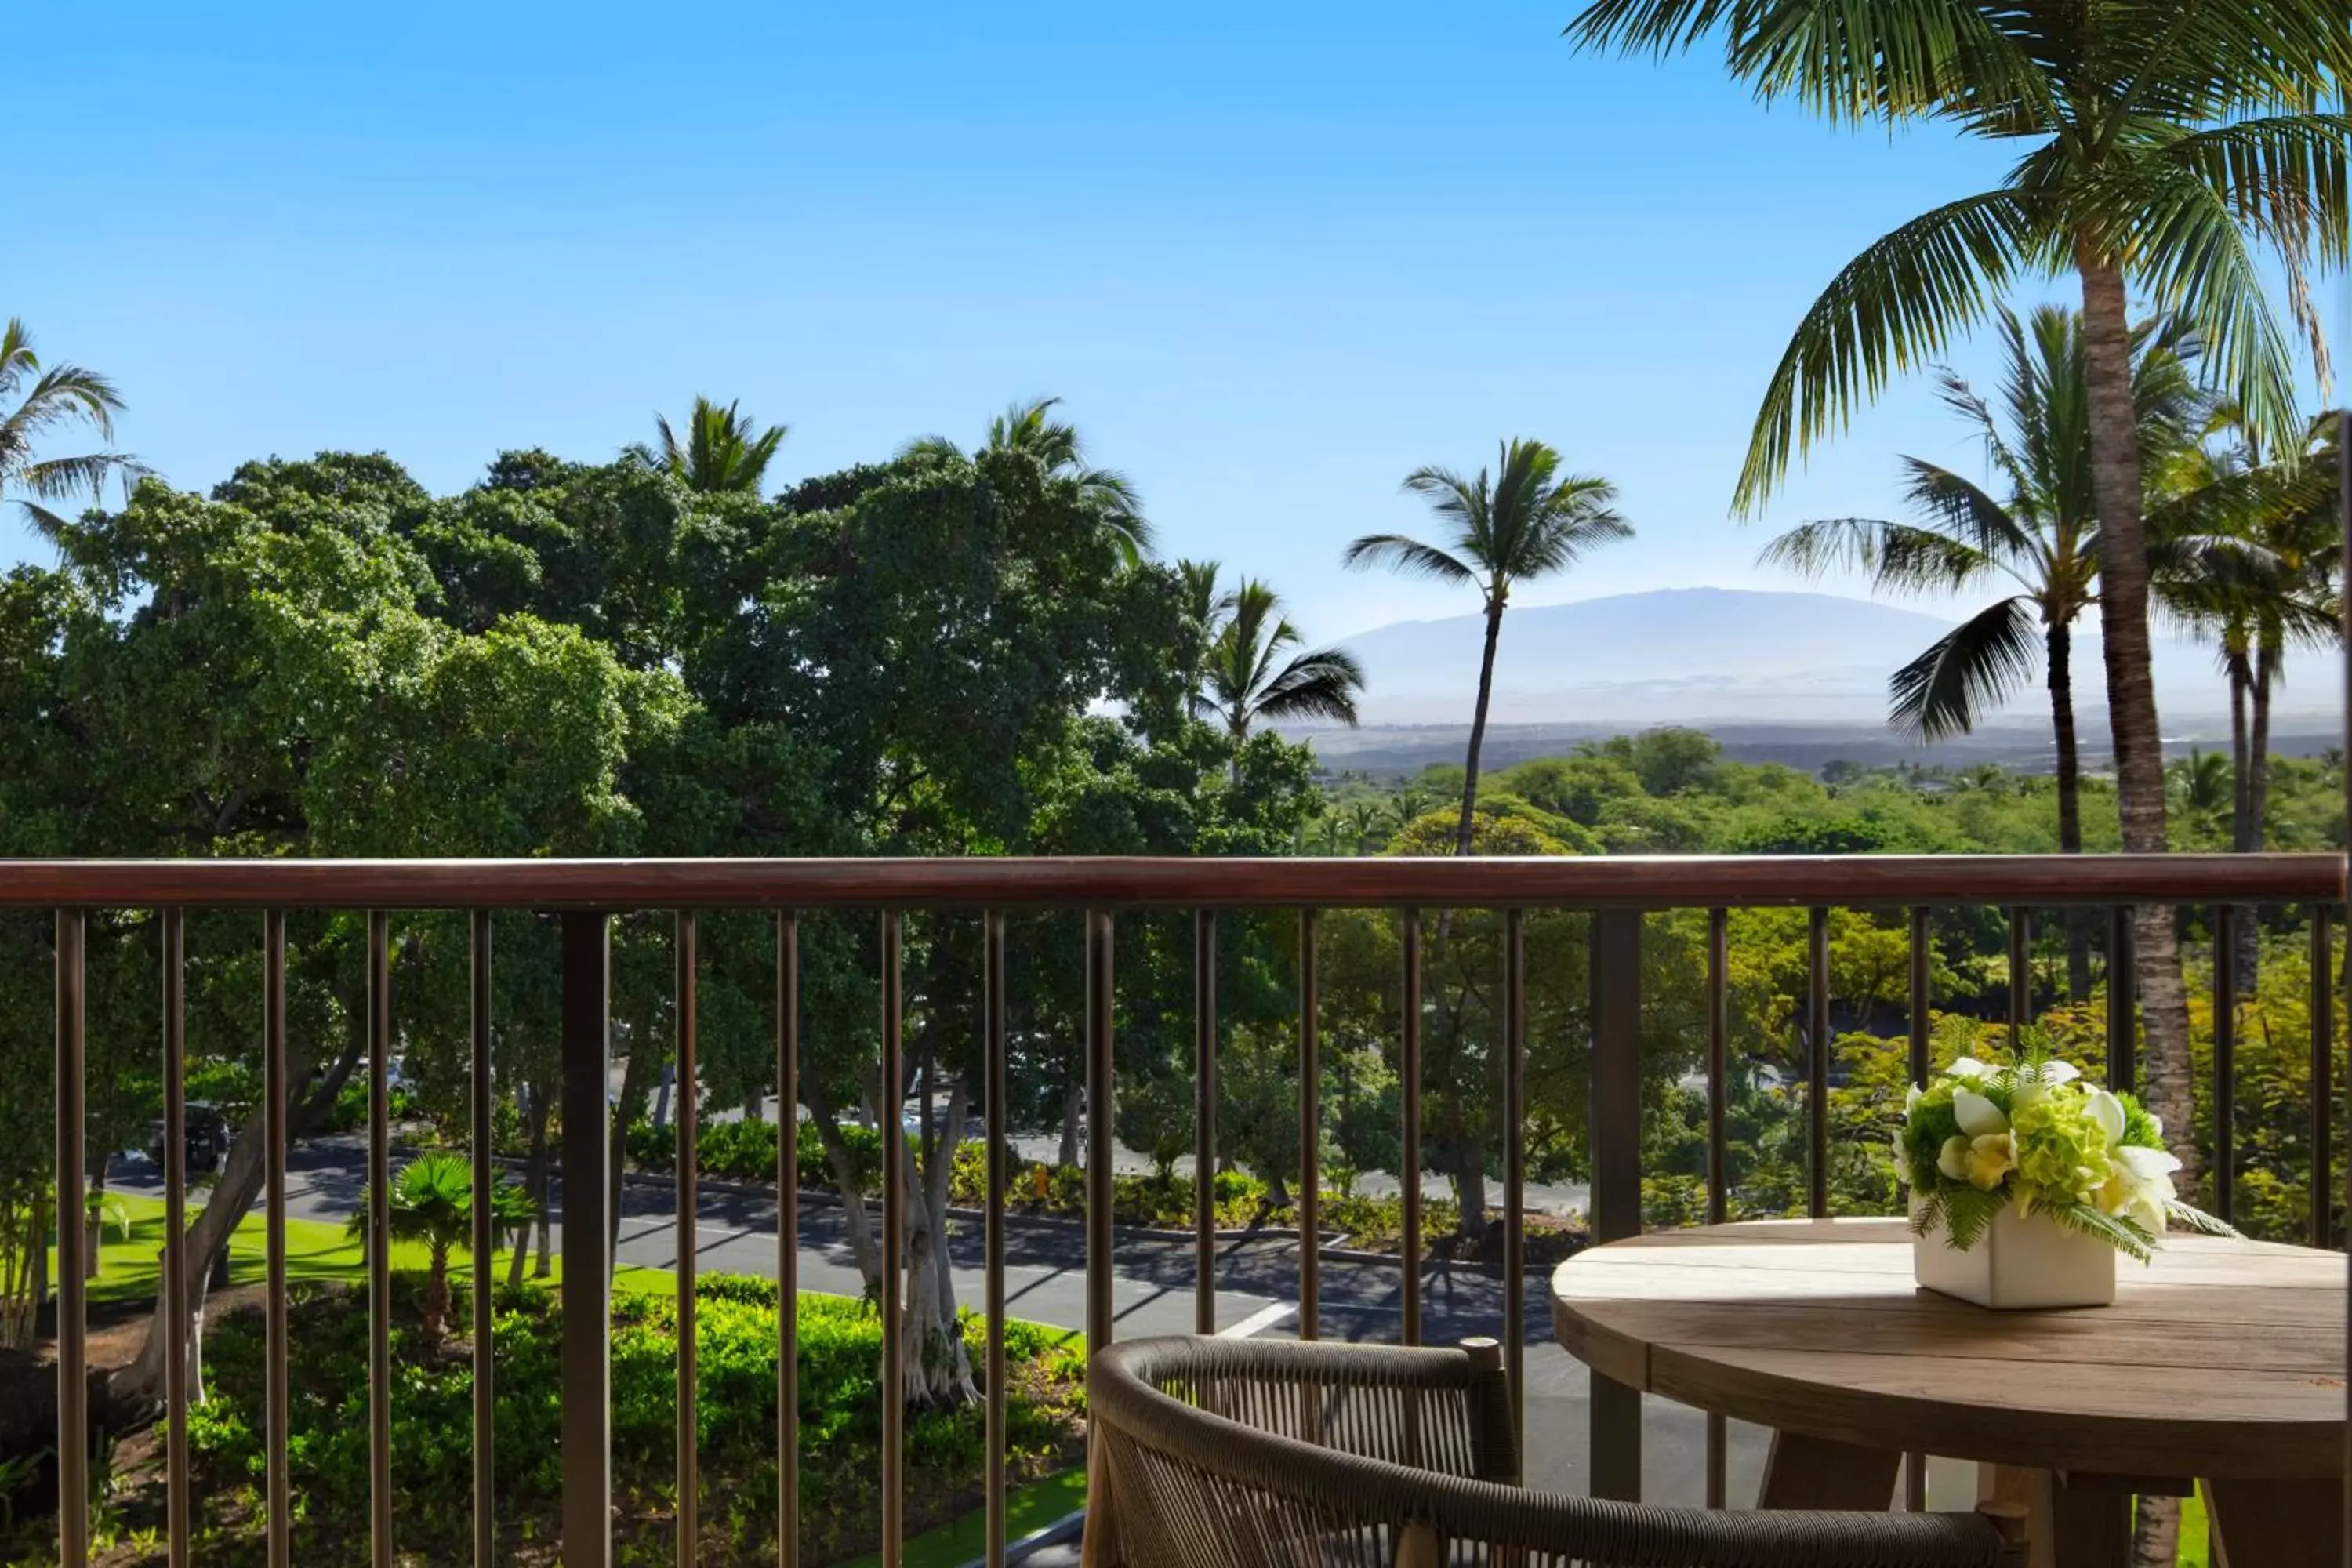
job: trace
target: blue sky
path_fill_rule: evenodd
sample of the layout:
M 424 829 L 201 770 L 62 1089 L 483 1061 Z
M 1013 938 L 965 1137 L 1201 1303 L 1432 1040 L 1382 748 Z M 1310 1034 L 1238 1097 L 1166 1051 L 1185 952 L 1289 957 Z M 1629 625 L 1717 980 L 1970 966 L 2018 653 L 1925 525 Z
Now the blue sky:
M 782 473 L 827 471 L 934 431 L 970 440 L 1009 398 L 1059 393 L 1101 461 L 1132 475 L 1171 553 L 1213 557 L 1275 582 L 1315 637 L 1473 607 L 1461 595 L 1337 568 L 1349 537 L 1423 522 L 1397 480 L 1424 461 L 1475 467 L 1505 434 L 1538 436 L 1617 483 L 1641 537 L 1526 597 L 1528 603 L 1676 584 L 1786 585 L 1751 563 L 1774 521 L 1888 507 L 1896 450 L 1969 462 L 1972 450 L 1915 381 L 1817 458 L 1763 524 L 1735 525 L 1725 510 L 1758 395 L 1797 315 L 1846 258 L 1897 220 L 1997 178 L 2002 153 L 1927 134 L 1840 134 L 1791 111 L 1764 112 L 1703 58 L 1670 65 L 1580 58 L 1558 37 L 1573 0 L 1484 5 L 779 5 L 686 13 L 426 2 L 393 6 L 113 5 L 100 31 L 72 6 L 27 8 L 12 19 L 16 123 L 51 130 L 10 183 L 41 230 L 0 262 L 0 311 L 24 316 L 44 352 L 108 371 L 131 402 L 119 439 L 183 487 L 208 488 L 246 457 L 382 447 L 436 489 L 462 488 L 502 446 L 602 458 L 704 392 L 791 425 Z M 13 518 L 0 524 L 0 559 L 45 552 Z

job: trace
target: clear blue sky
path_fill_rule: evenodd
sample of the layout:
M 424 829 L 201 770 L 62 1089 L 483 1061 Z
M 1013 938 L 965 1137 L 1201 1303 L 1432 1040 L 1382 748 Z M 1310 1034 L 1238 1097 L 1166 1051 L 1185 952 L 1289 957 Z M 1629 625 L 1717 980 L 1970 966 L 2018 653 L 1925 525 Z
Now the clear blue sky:
M 45 351 L 112 374 L 131 403 L 119 439 L 183 487 L 208 488 L 247 457 L 383 448 L 438 490 L 464 487 L 499 447 L 531 445 L 601 459 L 703 392 L 792 426 L 780 464 L 788 478 L 885 455 L 921 432 L 971 438 L 1008 398 L 1059 393 L 1101 461 L 1130 472 L 1169 550 L 1270 577 L 1316 637 L 1474 607 L 1459 595 L 1337 569 L 1346 539 L 1423 521 L 1396 482 L 1421 462 L 1476 466 L 1504 434 L 1539 436 L 1618 484 L 1641 536 L 1530 601 L 1671 585 L 1782 584 L 1750 564 L 1771 521 L 1888 507 L 1897 449 L 1969 462 L 1972 451 L 1915 382 L 1815 462 L 1765 525 L 1735 526 L 1725 509 L 1757 397 L 1797 315 L 1842 262 L 1896 220 L 1996 178 L 2002 153 L 1927 135 L 1837 134 L 1793 111 L 1765 113 L 1704 58 L 1667 66 L 1575 57 L 1558 35 L 1575 4 L 950 5 L 740 6 L 686 14 L 593 5 L 172 6 L 133 0 L 94 25 L 73 6 L 23 7 L 11 20 L 11 106 L 20 145 L 11 194 L 39 223 L 0 265 L 0 312 L 24 316 Z M 0 559 L 44 551 L 13 518 L 0 524 Z

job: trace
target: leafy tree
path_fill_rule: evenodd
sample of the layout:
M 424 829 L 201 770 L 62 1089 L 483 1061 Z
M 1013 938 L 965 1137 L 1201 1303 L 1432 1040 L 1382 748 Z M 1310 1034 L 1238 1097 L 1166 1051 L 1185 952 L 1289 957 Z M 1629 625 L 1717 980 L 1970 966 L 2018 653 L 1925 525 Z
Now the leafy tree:
M 448 1271 L 452 1252 L 471 1246 L 473 1208 L 473 1168 L 467 1158 L 432 1149 L 418 1155 L 394 1173 L 388 1200 L 390 1235 L 393 1240 L 422 1242 L 428 1252 L 428 1278 L 422 1310 L 425 1332 L 436 1340 L 447 1331 L 449 1301 Z M 492 1184 L 494 1234 L 509 1234 L 530 1222 L 537 1205 L 511 1183 L 500 1179 Z M 372 1194 L 362 1188 L 358 1207 L 345 1227 L 354 1237 L 366 1237 L 372 1212 Z M 487 1260 L 478 1260 L 478 1275 L 486 1272 Z
M 81 424 L 94 427 L 102 440 L 112 439 L 112 417 L 123 405 L 111 382 L 101 374 L 70 363 L 57 363 L 44 370 L 22 321 L 12 317 L 0 333 L 0 400 L 22 395 L 16 406 L 0 418 L 0 495 L 12 487 L 23 492 L 15 500 L 39 532 L 52 538 L 65 526 L 63 519 L 45 504 L 86 492 L 94 505 L 102 503 L 107 479 L 117 478 L 127 487 L 146 470 L 133 457 L 108 451 L 71 457 L 37 457 L 36 447 L 42 435 L 63 425 Z
M 1304 641 L 1282 612 L 1278 595 L 1261 580 L 1244 578 L 1236 588 L 1215 602 L 1222 609 L 1203 665 L 1203 689 L 1192 697 L 1194 716 L 1222 724 L 1238 754 L 1258 721 L 1327 719 L 1352 727 L 1358 722 L 1356 700 L 1365 679 L 1359 661 L 1344 648 L 1331 647 L 1293 653 Z
M 1516 438 L 1501 444 L 1496 469 L 1467 478 L 1443 468 L 1425 467 L 1406 477 L 1404 489 L 1427 500 L 1449 533 L 1444 547 L 1398 534 L 1366 535 L 1349 545 L 1342 561 L 1350 567 L 1382 564 L 1446 583 L 1476 586 L 1484 597 L 1486 630 L 1455 842 L 1455 854 L 1471 854 L 1479 760 L 1489 706 L 1499 633 L 1511 592 L 1520 583 L 1566 572 L 1593 548 L 1631 537 L 1633 529 L 1614 511 L 1615 488 L 1601 478 L 1560 474 L 1560 455 L 1541 442 Z
M 2006 500 L 1948 468 L 1913 456 L 1903 458 L 1913 523 L 1850 518 L 1803 523 L 1768 544 L 1761 559 L 1812 574 L 1859 568 L 1879 592 L 1940 596 L 1972 591 L 1990 582 L 2014 590 L 1942 637 L 1889 679 L 1890 724 L 1905 737 L 1931 742 L 1972 731 L 1987 712 L 2012 699 L 2042 664 L 2053 726 L 2062 853 L 2081 852 L 2080 767 L 2073 695 L 2072 637 L 2074 621 L 2096 602 L 2100 536 L 2093 475 L 2089 387 L 2080 313 L 2043 305 L 2026 321 L 2004 307 L 1996 315 L 2005 363 L 1999 397 L 2002 416 L 1956 372 L 1938 372 L 1941 398 L 1980 440 Z M 2189 375 L 2197 344 L 2170 323 L 2145 323 L 2134 329 L 2132 392 L 2138 442 L 2151 472 L 2196 443 L 2209 402 Z M 2090 986 L 2087 937 L 2076 921 L 2069 981 L 2078 999 Z
M 627 448 L 625 455 L 645 468 L 667 474 L 692 490 L 699 492 L 758 492 L 769 466 L 786 436 L 788 427 L 779 425 L 761 430 L 750 415 L 740 412 L 737 401 L 723 407 L 698 395 L 693 402 L 685 441 L 680 441 L 665 416 L 656 415 L 657 445 L 637 444 Z
M 1948 202 L 1895 228 L 1847 265 L 1804 316 L 1768 385 L 1734 501 L 1745 512 L 1759 507 L 1790 463 L 1899 374 L 1943 352 L 2016 280 L 2071 272 L 2080 280 L 2093 496 L 2100 523 L 2100 609 L 2125 848 L 2148 854 L 2167 848 L 2165 771 L 2149 658 L 2149 574 L 2127 311 L 2131 290 L 2198 331 L 2211 369 L 2256 428 L 2273 439 L 2299 430 L 2291 337 L 2264 295 L 2263 255 L 2281 262 L 2304 326 L 2316 329 L 2302 280 L 2307 264 L 2340 265 L 2347 258 L 2347 117 L 2321 108 L 2352 68 L 2352 33 L 2333 0 L 2289 0 L 2261 7 L 2089 0 L 2064 6 L 2021 6 L 1982 0 L 1769 0 L 1732 7 L 1712 0 L 1591 0 L 1568 29 L 1581 47 L 1664 55 L 1719 39 L 1727 69 L 1769 102 L 1790 99 L 1838 123 L 1931 120 L 2021 149 L 2000 185 Z M 2170 1128 L 2187 1127 L 2191 1079 L 2179 953 L 2170 914 L 2149 905 L 2136 919 L 2149 1104 Z
M 1152 548 L 1153 535 L 1132 481 L 1118 470 L 1092 467 L 1087 462 L 1079 436 L 1074 425 L 1053 415 L 1063 400 L 1056 396 L 1013 403 L 991 421 L 982 450 L 988 453 L 1020 452 L 1039 463 L 1049 479 L 1066 484 L 1097 515 L 1130 565 L 1139 563 Z M 961 457 L 961 451 L 945 437 L 933 436 L 918 438 L 902 450 L 902 458 Z

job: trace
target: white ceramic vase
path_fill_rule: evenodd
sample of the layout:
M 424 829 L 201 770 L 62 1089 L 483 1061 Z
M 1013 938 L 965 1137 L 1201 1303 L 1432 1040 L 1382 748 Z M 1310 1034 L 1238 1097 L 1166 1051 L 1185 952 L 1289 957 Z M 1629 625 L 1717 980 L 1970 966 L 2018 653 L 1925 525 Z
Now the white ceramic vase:
M 1994 1310 L 2040 1310 L 2111 1305 L 2116 1296 L 2116 1251 L 2104 1241 L 2063 1228 L 2046 1217 L 2027 1217 L 2014 1204 L 2003 1208 L 1974 1247 L 1963 1250 L 1951 1247 L 1941 1226 L 1914 1237 L 1915 1279 L 1921 1287 Z

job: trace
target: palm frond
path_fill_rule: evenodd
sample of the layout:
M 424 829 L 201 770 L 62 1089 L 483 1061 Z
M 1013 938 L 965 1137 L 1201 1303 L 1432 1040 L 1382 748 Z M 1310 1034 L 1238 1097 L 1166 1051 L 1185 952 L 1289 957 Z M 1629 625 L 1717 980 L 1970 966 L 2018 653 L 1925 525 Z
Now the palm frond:
M 1875 520 L 1849 518 L 1810 521 L 1776 537 L 1759 552 L 1759 564 L 1783 566 L 1814 578 L 1846 570 L 1867 574 L 1874 589 L 1901 593 L 1935 593 L 1963 587 L 1990 570 L 1993 563 L 1979 551 L 1959 540 L 1914 526 Z
M 2034 199 L 2027 193 L 2004 188 L 1949 203 L 1903 225 L 1869 247 L 1835 278 L 1801 320 L 1768 386 L 1733 501 L 1735 511 L 1752 515 L 1795 461 L 1880 392 L 1890 378 L 1931 360 L 1983 315 L 2039 242 Z
M 1476 584 L 1481 579 L 1475 570 L 1448 552 L 1400 534 L 1366 535 L 1352 542 L 1342 553 L 1342 564 L 1353 570 L 1380 565 L 1447 583 Z
M 1983 714 L 2009 699 L 2032 679 L 2038 667 L 2040 642 L 2032 602 L 2019 595 L 1979 612 L 1895 673 L 1889 682 L 1890 726 L 1905 738 L 1931 742 L 1970 731 Z
M 1323 648 L 1297 656 L 1263 686 L 1255 704 L 1257 715 L 1271 720 L 1301 719 L 1328 719 L 1354 728 L 1359 722 L 1357 697 L 1366 684 L 1362 668 L 1355 657 L 1344 648 Z

